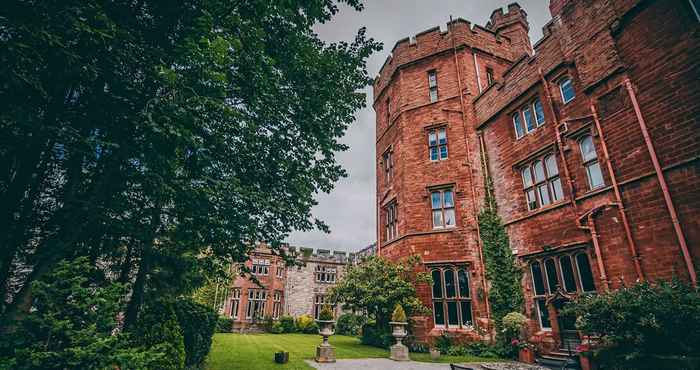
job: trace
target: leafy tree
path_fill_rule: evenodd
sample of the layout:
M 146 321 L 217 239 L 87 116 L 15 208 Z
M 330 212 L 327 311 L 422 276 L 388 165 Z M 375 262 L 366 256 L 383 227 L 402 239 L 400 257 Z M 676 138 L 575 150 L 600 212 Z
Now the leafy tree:
M 382 257 L 371 256 L 356 266 L 350 267 L 330 293 L 333 300 L 342 303 L 344 308 L 350 309 L 356 312 L 366 312 L 371 319 L 375 320 L 378 327 L 388 327 L 393 312 L 396 305 L 401 305 L 405 310 L 406 315 L 410 316 L 429 312 L 428 308 L 423 305 L 417 296 L 416 285 L 423 283 L 430 284 L 432 280 L 428 273 L 422 272 L 415 273 L 420 259 L 412 257 L 404 261 L 396 263 Z
M 325 44 L 312 30 L 312 25 L 329 20 L 339 10 L 332 0 L 297 1 L 146 0 L 137 2 L 74 0 L 55 2 L 8 0 L 0 13 L 0 194 L 0 223 L 6 228 L 0 238 L 0 334 L 12 329 L 34 303 L 33 282 L 58 270 L 60 261 L 86 256 L 128 288 L 124 327 L 131 332 L 151 297 L 190 294 L 222 262 L 243 262 L 255 241 L 266 240 L 275 251 L 292 230 L 328 229 L 310 214 L 316 192 L 328 192 L 345 172 L 335 161 L 335 153 L 347 149 L 338 141 L 353 120 L 354 112 L 365 105 L 365 96 L 357 92 L 371 82 L 364 61 L 381 46 L 360 30 L 352 43 Z M 362 10 L 359 0 L 345 0 L 353 9 Z

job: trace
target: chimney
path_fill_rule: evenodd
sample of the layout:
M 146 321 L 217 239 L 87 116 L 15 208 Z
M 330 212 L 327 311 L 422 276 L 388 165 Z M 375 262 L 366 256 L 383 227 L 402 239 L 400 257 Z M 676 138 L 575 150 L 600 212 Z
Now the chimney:
M 508 5 L 508 9 L 506 13 L 500 8 L 494 10 L 491 15 L 490 20 L 485 27 L 499 35 L 503 35 L 511 40 L 511 46 L 513 53 L 514 59 L 518 58 L 523 54 L 532 55 L 532 49 L 528 33 L 529 29 L 529 24 L 527 18 L 527 13 L 522 9 L 518 3 L 512 3 Z

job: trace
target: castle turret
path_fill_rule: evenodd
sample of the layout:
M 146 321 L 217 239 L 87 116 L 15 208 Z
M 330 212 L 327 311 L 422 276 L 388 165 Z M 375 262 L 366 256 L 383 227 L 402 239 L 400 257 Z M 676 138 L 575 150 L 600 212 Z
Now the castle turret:
M 528 33 L 529 29 L 529 24 L 527 18 L 527 13 L 522 9 L 518 3 L 512 3 L 508 5 L 508 9 L 506 13 L 500 8 L 493 11 L 486 28 L 498 34 L 506 37 L 511 40 L 511 48 L 516 59 L 523 54 L 532 55 L 532 49 Z

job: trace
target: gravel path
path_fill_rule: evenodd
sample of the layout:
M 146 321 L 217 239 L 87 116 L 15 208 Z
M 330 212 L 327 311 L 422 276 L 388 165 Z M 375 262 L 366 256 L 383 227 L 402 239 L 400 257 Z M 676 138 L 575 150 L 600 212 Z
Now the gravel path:
M 307 360 L 308 364 L 316 369 L 329 370 L 370 370 L 374 369 L 383 370 L 445 370 L 450 369 L 450 365 L 445 363 L 430 363 L 410 361 L 411 362 L 399 362 L 383 358 L 381 359 L 351 359 L 339 360 L 335 363 L 321 364 L 311 360 Z M 488 369 L 495 370 L 545 370 L 547 368 L 519 363 L 489 363 L 484 367 L 477 363 L 461 365 L 478 370 L 484 370 Z

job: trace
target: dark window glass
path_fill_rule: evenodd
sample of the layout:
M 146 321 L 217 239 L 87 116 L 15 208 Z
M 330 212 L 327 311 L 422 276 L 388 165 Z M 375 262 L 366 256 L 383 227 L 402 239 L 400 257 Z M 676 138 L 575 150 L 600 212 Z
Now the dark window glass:
M 470 301 L 461 301 L 460 304 L 461 304 L 462 318 L 463 325 L 470 325 L 472 321 L 471 305 Z
M 469 287 L 468 278 L 465 270 L 460 269 L 458 272 L 458 276 L 459 288 L 460 297 L 465 298 L 469 297 Z
M 434 302 L 433 307 L 434 317 L 435 321 L 435 325 L 445 325 L 444 313 L 443 304 L 442 302 Z
M 563 282 L 565 291 L 570 293 L 577 291 L 571 259 L 569 256 L 563 256 L 559 258 L 563 278 Z
M 539 99 L 536 99 L 533 105 L 535 113 L 537 125 L 539 126 L 545 122 L 545 118 L 544 114 L 543 107 Z
M 433 286 L 433 297 L 436 298 L 441 298 L 442 296 L 442 281 L 441 274 L 439 270 L 433 270 L 432 272 Z
M 531 270 L 533 281 L 534 289 L 536 295 L 544 295 L 545 293 L 544 283 L 542 278 L 542 274 L 541 267 L 539 262 L 533 262 L 531 265 Z
M 458 318 L 457 303 L 457 302 L 453 301 L 449 301 L 451 302 L 447 302 L 448 310 L 448 321 L 449 325 L 459 326 Z
M 549 313 L 544 300 L 540 299 L 541 300 L 537 300 L 538 310 L 540 320 L 541 328 L 546 329 L 547 329 L 551 328 L 551 324 L 549 318 Z
M 585 253 L 581 253 L 576 256 L 576 260 L 583 291 L 596 291 L 595 287 L 592 273 L 588 258 Z
M 446 270 L 445 271 L 445 282 L 446 294 L 446 298 L 452 298 L 456 296 L 456 290 L 454 276 L 454 271 L 450 269 Z
M 559 284 L 558 281 L 555 263 L 553 259 L 546 259 L 545 262 L 545 267 L 547 278 L 549 293 L 555 292 Z

